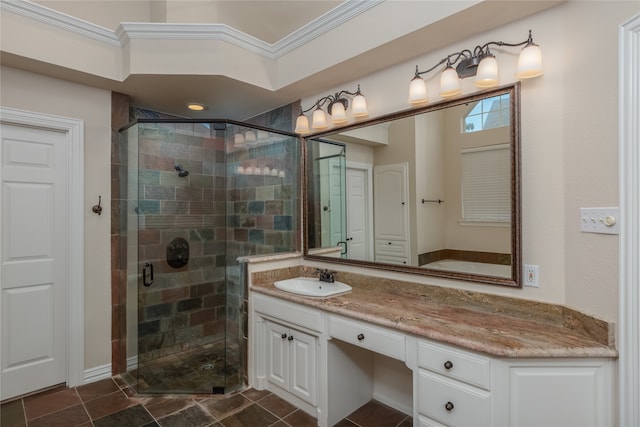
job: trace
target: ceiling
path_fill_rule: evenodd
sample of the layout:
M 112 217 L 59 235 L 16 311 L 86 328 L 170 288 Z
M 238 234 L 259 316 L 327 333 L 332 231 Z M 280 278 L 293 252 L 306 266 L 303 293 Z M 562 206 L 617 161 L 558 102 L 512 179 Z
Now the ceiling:
M 272 109 L 313 95 L 385 68 L 495 27 L 556 5 L 562 1 L 522 0 L 513 2 L 497 1 L 468 2 L 471 6 L 465 11 L 426 26 L 422 29 L 381 43 L 375 48 L 360 53 L 276 90 L 270 90 L 222 75 L 144 74 L 132 74 L 123 83 L 4 52 L 1 57 L 2 64 L 59 78 L 127 94 L 135 105 L 175 115 L 193 118 L 217 118 L 244 120 Z M 217 21 L 269 44 L 273 44 L 316 23 L 333 10 L 354 1 L 274 0 L 216 1 Z M 106 22 L 100 19 L 99 7 L 112 6 L 120 0 L 74 0 L 74 11 L 77 17 L 112 30 L 117 26 L 117 22 Z M 67 14 L 70 0 L 40 0 L 42 5 Z M 184 107 L 187 100 L 206 104 L 210 108 L 203 112 L 191 112 Z M 185 4 L 203 4 L 204 0 L 180 0 Z M 386 0 L 401 5 L 401 0 Z M 433 1 L 434 7 L 443 2 Z M 78 8 L 79 3 L 86 8 Z

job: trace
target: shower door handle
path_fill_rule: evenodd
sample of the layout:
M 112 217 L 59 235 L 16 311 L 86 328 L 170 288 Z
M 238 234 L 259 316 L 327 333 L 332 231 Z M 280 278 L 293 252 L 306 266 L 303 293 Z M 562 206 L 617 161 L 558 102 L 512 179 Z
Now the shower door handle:
M 143 285 L 147 287 L 151 286 L 153 283 L 154 278 L 153 269 L 153 264 L 149 263 L 145 263 L 145 265 L 143 268 Z M 149 275 L 147 275 L 147 269 L 149 269 Z

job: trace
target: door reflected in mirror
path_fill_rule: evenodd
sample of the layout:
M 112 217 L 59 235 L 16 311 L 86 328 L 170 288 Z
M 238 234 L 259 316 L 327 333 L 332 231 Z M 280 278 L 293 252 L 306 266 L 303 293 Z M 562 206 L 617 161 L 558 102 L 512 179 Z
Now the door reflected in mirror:
M 510 286 L 520 286 L 519 83 L 506 87 L 393 115 L 308 137 L 306 143 L 305 257 L 346 264 L 365 265 L 386 269 Z

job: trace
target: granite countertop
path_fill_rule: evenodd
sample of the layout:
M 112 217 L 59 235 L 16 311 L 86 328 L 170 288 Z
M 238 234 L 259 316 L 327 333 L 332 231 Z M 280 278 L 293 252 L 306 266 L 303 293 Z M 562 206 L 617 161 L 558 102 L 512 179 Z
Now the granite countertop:
M 564 306 L 480 293 L 348 273 L 338 273 L 339 280 L 352 286 L 352 292 L 328 298 L 313 298 L 301 296 L 279 290 L 272 284 L 277 280 L 302 276 L 312 276 L 313 268 L 301 266 L 269 271 L 253 273 L 250 290 L 323 310 L 422 337 L 499 357 L 601 357 L 614 358 L 618 356 L 614 343 L 614 324 L 587 315 Z

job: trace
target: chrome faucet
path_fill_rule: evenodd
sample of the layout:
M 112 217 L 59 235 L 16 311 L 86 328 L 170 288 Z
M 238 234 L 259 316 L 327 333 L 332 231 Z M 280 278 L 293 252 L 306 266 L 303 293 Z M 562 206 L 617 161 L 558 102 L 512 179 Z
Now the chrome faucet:
M 319 275 L 319 280 L 323 282 L 331 283 L 335 283 L 335 279 L 334 275 L 337 273 L 335 272 L 330 271 L 327 269 L 316 269 L 316 273 L 320 274 Z

